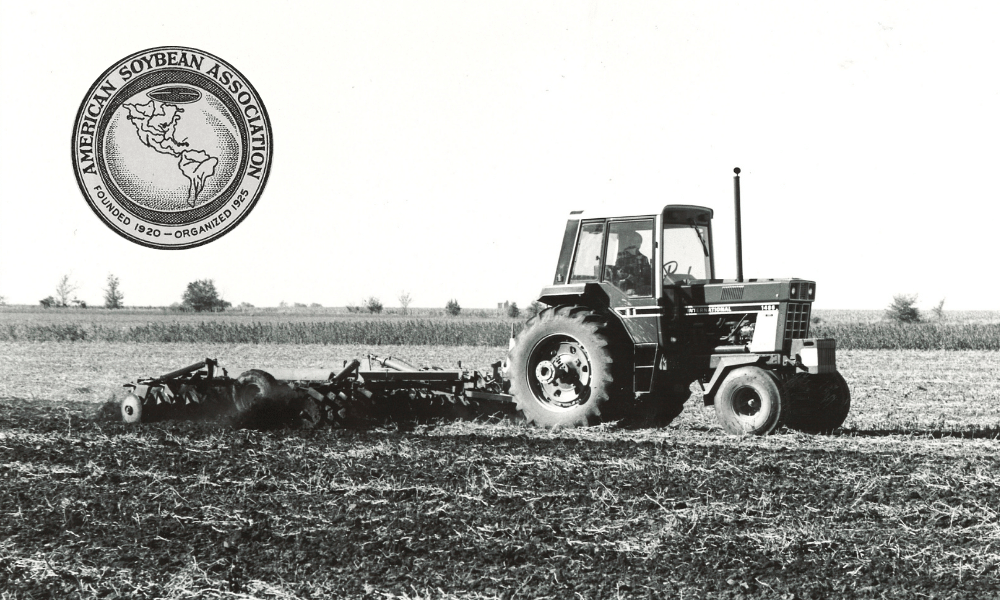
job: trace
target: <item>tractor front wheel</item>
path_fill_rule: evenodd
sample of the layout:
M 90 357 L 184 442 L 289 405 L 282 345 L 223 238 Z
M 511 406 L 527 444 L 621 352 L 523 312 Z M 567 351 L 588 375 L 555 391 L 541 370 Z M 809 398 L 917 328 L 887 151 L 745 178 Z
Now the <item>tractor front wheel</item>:
M 732 370 L 724 379 L 714 400 L 716 415 L 721 425 L 728 433 L 737 434 L 766 435 L 772 433 L 782 422 L 782 397 L 778 378 L 772 372 L 753 366 L 746 366 Z
M 610 334 L 607 321 L 588 308 L 577 306 L 560 306 L 546 309 L 529 321 L 517 337 L 507 359 L 512 391 L 517 406 L 528 422 L 545 427 L 578 427 L 600 422 L 603 407 L 612 396 L 614 381 L 613 371 L 614 363 L 610 350 Z

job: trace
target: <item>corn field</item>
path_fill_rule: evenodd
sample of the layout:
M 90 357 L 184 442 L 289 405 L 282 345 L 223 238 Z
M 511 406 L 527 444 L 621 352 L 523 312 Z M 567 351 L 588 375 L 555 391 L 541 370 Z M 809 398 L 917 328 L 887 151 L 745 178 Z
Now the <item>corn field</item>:
M 300 344 L 347 345 L 375 345 L 506 346 L 513 327 L 516 334 L 523 323 L 499 318 L 493 320 L 436 318 L 420 319 L 353 318 L 310 322 L 305 321 L 187 320 L 116 324 L 112 321 L 96 322 L 0 322 L 0 341 L 61 342 L 89 341 L 149 343 Z M 839 322 L 829 324 L 823 323 L 812 325 L 811 336 L 836 338 L 839 350 L 1000 350 L 1000 322 L 972 322 L 901 324 L 886 322 Z
M 0 325 L 0 341 L 63 342 L 86 341 L 152 343 L 290 344 L 369 345 L 506 346 L 511 332 L 510 322 L 494 321 L 427 319 L 398 320 L 380 319 L 346 319 L 321 322 L 242 322 L 238 323 L 218 321 L 188 322 L 157 322 L 119 326 L 105 324 L 65 323 L 32 324 L 8 323 Z
M 1000 350 L 1000 323 L 975 323 L 957 324 L 943 323 L 901 324 L 887 323 L 853 323 L 830 325 L 816 325 L 811 328 L 811 335 L 815 337 L 831 337 L 836 339 L 838 349 L 872 350 Z

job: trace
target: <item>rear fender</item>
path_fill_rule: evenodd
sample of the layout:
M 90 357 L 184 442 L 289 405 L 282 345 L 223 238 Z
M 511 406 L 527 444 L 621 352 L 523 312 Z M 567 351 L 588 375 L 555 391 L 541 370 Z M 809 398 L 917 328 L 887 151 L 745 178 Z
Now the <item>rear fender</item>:
M 608 307 L 610 301 L 608 295 L 601 287 L 599 283 L 593 282 L 548 286 L 542 289 L 539 295 L 538 301 L 550 306 L 565 305 L 583 305 L 599 310 Z

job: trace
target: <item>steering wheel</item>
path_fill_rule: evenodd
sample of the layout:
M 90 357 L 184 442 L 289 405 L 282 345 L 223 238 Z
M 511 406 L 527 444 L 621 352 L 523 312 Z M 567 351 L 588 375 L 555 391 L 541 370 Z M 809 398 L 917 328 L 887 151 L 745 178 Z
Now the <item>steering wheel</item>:
M 672 274 L 676 272 L 678 268 L 678 262 L 674 260 L 671 260 L 664 263 L 663 268 L 664 274 Z

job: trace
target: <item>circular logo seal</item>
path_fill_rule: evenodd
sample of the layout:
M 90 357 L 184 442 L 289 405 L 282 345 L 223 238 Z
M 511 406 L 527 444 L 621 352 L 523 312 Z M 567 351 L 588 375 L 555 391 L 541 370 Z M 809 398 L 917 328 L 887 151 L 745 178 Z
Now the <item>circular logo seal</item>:
M 88 92 L 81 105 L 73 128 L 72 157 L 77 181 L 91 208 L 113 231 L 137 243 L 160 249 L 182 249 L 203 245 L 224 235 L 250 213 L 265 187 L 272 161 L 272 130 L 265 107 L 251 83 L 230 64 L 204 51 L 181 47 L 157 47 L 128 56 L 104 72 Z

